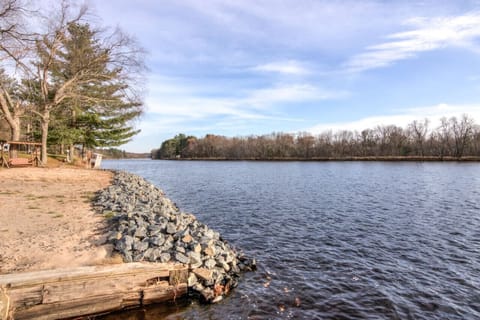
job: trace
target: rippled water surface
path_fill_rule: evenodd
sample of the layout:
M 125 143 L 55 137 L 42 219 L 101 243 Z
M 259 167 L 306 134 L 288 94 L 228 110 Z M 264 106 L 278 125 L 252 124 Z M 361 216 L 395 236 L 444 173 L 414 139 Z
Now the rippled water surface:
M 194 213 L 198 219 L 220 232 L 230 243 L 258 259 L 258 272 L 245 274 L 239 285 L 228 298 L 216 305 L 205 306 L 189 301 L 180 302 L 168 310 L 158 307 L 123 314 L 132 319 L 428 319 L 480 319 L 480 164 L 471 163 L 298 162 L 207 162 L 130 160 L 126 161 L 104 161 L 103 167 L 127 170 L 142 176 L 161 188 L 184 211 Z

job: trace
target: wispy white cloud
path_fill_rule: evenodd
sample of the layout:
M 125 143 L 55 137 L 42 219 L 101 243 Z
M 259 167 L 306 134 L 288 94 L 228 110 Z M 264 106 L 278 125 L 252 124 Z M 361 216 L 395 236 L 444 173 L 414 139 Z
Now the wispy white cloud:
M 348 72 L 359 72 L 370 69 L 384 67 L 392 64 L 397 61 L 414 57 L 422 52 L 444 48 L 449 46 L 474 47 L 474 40 L 480 37 L 480 11 L 477 11 L 458 16 L 423 18 L 413 18 L 406 21 L 405 24 L 414 28 L 408 31 L 394 33 L 388 36 L 386 42 L 379 44 L 367 47 L 366 51 L 354 56 L 343 65 Z
M 289 60 L 283 61 L 273 62 L 256 66 L 251 69 L 255 71 L 266 72 L 270 72 L 291 75 L 306 75 L 310 73 L 310 70 L 301 63 L 295 60 Z
M 235 117 L 239 119 L 257 119 L 266 118 L 266 116 L 261 114 L 250 111 L 246 108 L 239 107 L 239 102 L 234 99 L 226 98 L 187 97 L 180 99 L 166 97 L 159 99 L 154 98 L 147 101 L 150 113 L 171 117 L 183 117 L 183 121 L 206 119 L 210 117 L 223 117 L 227 116 L 231 117 Z
M 329 90 L 306 83 L 300 83 L 302 84 L 284 85 L 275 86 L 251 91 L 245 98 L 240 100 L 240 103 L 258 107 L 271 107 L 272 105 L 284 103 L 301 103 L 309 101 L 334 100 L 343 98 L 348 96 L 348 92 L 344 91 Z
M 151 79 L 156 82 L 147 98 L 148 112 L 169 117 L 182 117 L 186 119 L 205 119 L 211 117 L 234 117 L 238 119 L 268 119 L 299 120 L 294 117 L 286 117 L 278 111 L 279 108 L 292 103 L 299 104 L 311 101 L 317 101 L 341 99 L 348 96 L 348 92 L 342 91 L 329 90 L 307 83 L 285 84 L 275 85 L 264 88 L 239 91 L 236 96 L 231 95 L 224 97 L 202 93 L 200 88 L 182 84 L 180 80 L 158 77 Z
M 429 119 L 430 123 L 430 128 L 436 128 L 439 124 L 440 119 L 443 117 L 449 118 L 454 117 L 460 118 L 464 114 L 466 114 L 474 119 L 477 124 L 480 124 L 480 104 L 476 105 L 451 105 L 443 103 L 431 106 L 406 109 L 395 114 L 373 116 L 367 117 L 352 121 L 343 122 L 322 123 L 304 130 L 313 134 L 318 134 L 330 130 L 336 131 L 341 130 L 361 131 L 368 128 L 372 129 L 380 125 L 394 125 L 402 127 L 406 127 L 410 123 L 415 120 Z

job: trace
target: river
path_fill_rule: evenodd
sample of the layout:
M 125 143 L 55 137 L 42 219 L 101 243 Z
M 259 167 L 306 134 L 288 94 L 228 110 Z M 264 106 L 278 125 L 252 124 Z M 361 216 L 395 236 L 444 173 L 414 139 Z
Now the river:
M 475 163 L 365 162 L 304 162 L 192 161 L 108 160 L 103 162 L 103 168 L 120 169 L 141 175 L 162 189 L 183 211 L 194 213 L 198 219 L 221 233 L 224 239 L 257 259 L 258 271 L 243 275 L 238 287 L 223 302 L 207 306 L 191 301 L 181 301 L 169 308 L 149 307 L 141 311 L 122 313 L 130 319 L 480 319 L 480 165 Z

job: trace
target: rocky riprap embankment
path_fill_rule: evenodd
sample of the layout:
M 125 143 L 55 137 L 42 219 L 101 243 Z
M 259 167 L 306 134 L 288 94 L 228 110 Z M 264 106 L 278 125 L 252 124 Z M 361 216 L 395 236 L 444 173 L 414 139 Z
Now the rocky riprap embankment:
M 181 212 L 173 202 L 165 196 L 162 191 L 139 176 L 124 172 L 116 171 L 111 185 L 97 194 L 94 204 L 96 208 L 109 218 L 111 231 L 108 240 L 123 257 L 125 262 L 140 261 L 163 262 L 176 262 L 189 265 L 191 271 L 188 280 L 189 288 L 201 294 L 206 301 L 211 302 L 219 301 L 229 290 L 237 285 L 237 280 L 241 272 L 255 269 L 255 260 L 247 258 L 241 253 L 236 251 L 213 230 L 196 219 L 194 215 Z

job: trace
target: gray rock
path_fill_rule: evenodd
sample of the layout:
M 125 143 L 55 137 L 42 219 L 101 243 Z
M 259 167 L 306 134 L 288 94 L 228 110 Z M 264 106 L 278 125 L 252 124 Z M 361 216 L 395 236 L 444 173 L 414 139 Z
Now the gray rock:
M 230 271 L 230 267 L 229 264 L 224 261 L 217 261 L 217 264 L 216 265 L 222 268 L 227 272 Z
M 154 224 L 150 224 L 147 228 L 147 230 L 150 236 L 155 236 L 161 234 L 162 234 L 163 225 Z
M 170 253 L 164 252 L 162 254 L 161 252 L 160 258 L 160 262 L 165 263 L 170 261 L 171 260 L 171 256 Z
M 178 252 L 175 255 L 175 259 L 179 262 L 184 264 L 188 264 L 190 260 L 189 258 L 182 253 Z
M 201 254 L 193 251 L 190 251 L 188 254 L 189 258 L 190 258 L 189 262 L 191 266 L 191 268 L 198 268 L 202 266 L 203 262 L 201 256 Z
M 146 237 L 147 235 L 147 231 L 145 227 L 143 226 L 139 226 L 135 231 L 134 236 L 138 238 L 142 238 L 142 239 Z
M 173 242 L 168 240 L 167 238 L 166 240 L 161 247 L 162 247 L 164 251 L 167 251 L 173 248 Z
M 182 246 L 176 246 L 175 249 L 176 252 L 179 252 L 184 254 L 186 253 L 186 249 Z
M 139 261 L 143 261 L 144 259 L 144 253 L 142 252 L 138 253 L 137 253 L 133 256 L 133 260 L 137 262 Z
M 215 260 L 213 259 L 208 259 L 204 262 L 204 266 L 209 269 L 213 269 L 216 265 L 217 264 Z
M 225 251 L 225 253 L 223 255 L 224 258 L 227 263 L 231 263 L 233 262 L 235 258 L 233 254 L 232 255 L 232 251 Z
M 200 292 L 206 288 L 199 282 L 198 282 L 193 285 L 193 289 L 198 292 Z
M 125 251 L 123 252 L 122 252 L 124 260 L 124 262 L 128 263 L 133 262 L 133 258 L 132 253 L 131 251 Z
M 138 252 L 142 252 L 146 251 L 149 247 L 149 243 L 147 238 L 146 241 L 141 241 L 135 240 L 135 242 L 133 244 L 133 249 L 137 251 Z
M 204 247 L 203 252 L 206 256 L 213 257 L 215 256 L 216 252 L 215 247 L 213 246 L 208 245 Z
M 156 261 L 157 256 L 155 254 L 155 249 L 153 248 L 148 248 L 144 253 L 144 259 L 150 261 Z
M 212 289 L 208 288 L 204 288 L 204 289 L 200 291 L 200 292 L 206 301 L 211 301 L 215 298 L 214 291 Z
M 123 252 L 132 250 L 134 241 L 134 238 L 128 235 L 124 235 L 119 241 L 118 240 L 115 247 L 120 251 Z
M 156 234 L 158 235 L 149 238 L 150 243 L 153 245 L 158 246 L 158 247 L 163 245 L 165 243 L 165 239 L 163 235 L 161 234 Z
M 192 250 L 195 252 L 200 253 L 202 250 L 202 248 L 200 244 L 198 243 L 192 245 Z
M 171 223 L 168 223 L 166 228 L 166 232 L 169 234 L 175 234 L 177 231 L 175 224 Z

